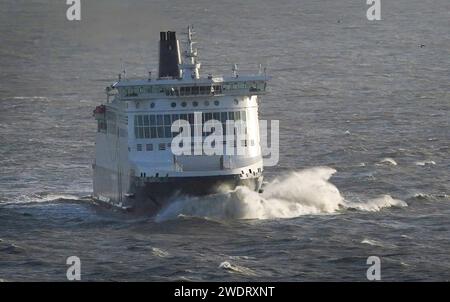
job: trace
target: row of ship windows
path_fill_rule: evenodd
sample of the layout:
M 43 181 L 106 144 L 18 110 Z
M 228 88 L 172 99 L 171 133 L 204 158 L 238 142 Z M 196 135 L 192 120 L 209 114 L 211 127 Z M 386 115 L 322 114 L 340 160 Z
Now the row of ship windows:
M 188 107 L 188 102 L 184 101 L 179 104 L 182 108 Z M 197 107 L 199 106 L 199 102 L 198 101 L 194 101 L 191 103 L 189 103 L 190 104 L 193 106 L 191 107 Z M 203 103 L 204 106 L 207 107 L 210 105 L 210 101 L 209 100 L 205 100 Z M 140 102 L 136 102 L 135 104 L 135 108 L 139 110 L 141 106 Z M 172 109 L 173 108 L 177 107 L 178 104 L 176 102 L 172 102 L 171 105 Z M 149 107 L 152 109 L 156 106 L 154 102 L 151 102 Z M 217 100 L 215 100 L 214 103 L 215 106 L 219 106 L 220 104 L 221 103 Z M 239 104 L 239 100 L 238 99 L 234 99 L 234 104 L 237 105 Z
M 135 138 L 139 139 L 148 138 L 172 138 L 176 133 L 171 133 L 171 127 L 173 123 L 179 120 L 186 120 L 191 126 L 191 134 L 194 135 L 194 125 L 195 127 L 194 113 L 189 113 L 187 114 L 143 115 L 136 115 L 134 119 L 135 134 Z M 216 120 L 222 123 L 222 128 L 224 134 L 226 131 L 226 120 L 235 121 L 241 121 L 245 122 L 247 119 L 246 111 L 235 111 L 233 112 L 224 112 L 202 113 L 202 123 L 205 123 L 210 120 Z M 203 135 L 207 135 L 206 131 Z
M 168 96 L 172 96 L 199 95 L 208 95 L 222 92 L 222 85 L 209 85 L 207 86 L 180 87 L 156 86 L 146 86 L 148 87 L 140 86 L 136 86 L 125 88 L 123 88 L 122 92 L 125 97 L 132 97 L 137 96 L 140 94 L 150 94 L 154 93 L 165 94 Z
M 179 120 L 183 120 L 187 121 L 191 124 L 194 124 L 194 113 L 185 113 L 181 114 L 164 114 L 142 115 L 136 115 L 134 118 L 134 126 L 171 126 L 173 122 Z M 247 119 L 247 115 L 246 111 L 234 111 L 230 112 L 201 112 L 202 120 L 202 124 L 210 120 L 216 120 L 224 123 L 228 120 L 235 121 L 239 120 L 246 121 Z
M 265 82 L 237 82 L 220 85 L 195 86 L 181 87 L 160 86 L 156 85 L 150 86 L 135 86 L 124 88 L 118 88 L 121 90 L 121 94 L 126 97 L 135 97 L 141 94 L 149 94 L 156 93 L 160 94 L 162 93 L 168 96 L 177 96 L 200 95 L 209 95 L 220 94 L 226 90 L 249 89 L 249 91 L 258 91 L 265 90 L 266 86 Z
M 144 147 L 145 147 L 145 151 L 155 151 L 156 149 L 157 148 L 153 146 L 155 145 L 150 143 L 148 144 L 137 144 L 136 147 L 136 151 L 140 152 L 144 151 Z M 163 151 L 167 150 L 171 148 L 171 143 L 161 143 L 157 145 L 159 151 Z M 242 146 L 247 147 L 248 147 L 248 141 L 246 140 L 242 140 L 241 142 Z M 255 146 L 255 142 L 254 140 L 250 140 L 250 144 L 251 146 Z M 236 141 L 234 141 L 230 143 L 232 143 L 233 147 L 236 147 Z M 191 142 L 191 147 L 193 151 L 195 144 Z M 226 146 L 227 141 L 223 141 L 223 146 Z M 216 143 L 212 142 L 212 147 L 214 147 Z M 182 147 L 182 144 L 180 144 L 180 147 Z

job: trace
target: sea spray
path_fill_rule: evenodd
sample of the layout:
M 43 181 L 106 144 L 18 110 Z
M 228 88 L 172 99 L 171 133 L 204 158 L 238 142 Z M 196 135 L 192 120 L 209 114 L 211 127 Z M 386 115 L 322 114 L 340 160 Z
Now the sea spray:
M 260 194 L 245 187 L 238 187 L 233 190 L 225 190 L 217 194 L 200 197 L 194 197 L 180 196 L 159 213 L 156 218 L 158 222 L 179 217 L 199 217 L 217 220 L 236 219 L 265 219 L 292 218 L 304 215 L 331 214 L 349 208 L 364 211 L 377 211 L 383 208 L 395 206 L 402 207 L 407 205 L 406 203 L 386 195 L 363 202 L 354 202 L 345 200 L 335 185 L 329 181 L 336 170 L 329 167 L 315 167 L 308 169 L 291 172 L 276 178 L 264 187 L 264 192 Z
M 224 191 L 213 195 L 202 197 L 180 197 L 157 215 L 157 221 L 175 218 L 180 215 L 212 218 L 213 219 L 256 219 L 291 218 L 308 214 L 332 213 L 338 210 L 344 201 L 339 191 L 328 179 L 337 171 L 327 167 L 316 167 L 309 169 L 293 172 L 275 179 L 266 185 L 262 194 L 253 191 L 245 187 L 238 187 L 233 190 Z

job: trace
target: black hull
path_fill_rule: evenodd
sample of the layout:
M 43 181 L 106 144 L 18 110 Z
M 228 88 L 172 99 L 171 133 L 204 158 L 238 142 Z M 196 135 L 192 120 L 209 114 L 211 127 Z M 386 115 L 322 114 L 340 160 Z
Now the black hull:
M 128 188 L 122 186 L 111 180 L 114 172 L 96 166 L 94 170 L 94 198 L 99 201 L 117 207 L 125 209 L 130 212 L 141 213 L 147 215 L 153 215 L 155 214 L 178 196 L 203 196 L 213 194 L 219 192 L 224 186 L 228 189 L 233 189 L 239 186 L 245 186 L 257 192 L 261 187 L 263 178 L 260 173 L 251 178 L 244 179 L 239 175 L 204 176 L 200 177 L 169 177 L 149 178 L 131 177 Z
M 133 183 L 135 193 L 127 198 L 127 203 L 131 208 L 130 210 L 134 212 L 142 212 L 148 214 L 155 214 L 178 196 L 203 196 L 217 193 L 224 186 L 232 190 L 238 186 L 246 186 L 253 190 L 257 191 L 261 188 L 262 176 L 248 179 L 241 179 L 239 175 L 230 175 L 228 176 L 187 177 L 161 178 L 150 181 L 144 180 L 137 178 Z

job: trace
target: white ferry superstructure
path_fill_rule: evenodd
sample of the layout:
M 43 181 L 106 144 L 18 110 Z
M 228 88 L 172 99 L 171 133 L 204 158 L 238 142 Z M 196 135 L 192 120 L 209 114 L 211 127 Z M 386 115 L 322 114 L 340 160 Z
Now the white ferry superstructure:
M 260 143 L 258 108 L 259 96 L 265 93 L 267 78 L 264 72 L 247 76 L 238 74 L 235 67 L 231 76 L 200 76 L 200 64 L 197 59 L 197 50 L 193 48 L 193 28 L 188 27 L 186 49 L 182 56 L 175 32 L 160 32 L 159 65 L 158 78 L 152 79 L 150 73 L 148 79 L 136 80 L 127 80 L 120 76 L 118 81 L 106 88 L 107 98 L 106 103 L 97 107 L 94 111 L 97 127 L 95 150 L 95 160 L 93 166 L 93 198 L 123 208 L 145 208 L 154 213 L 166 204 L 175 195 L 203 195 L 215 193 L 223 185 L 231 189 L 243 185 L 257 191 L 261 188 L 263 173 L 263 161 Z M 231 144 L 234 149 L 238 142 L 244 151 L 210 155 L 204 153 L 175 155 L 172 142 L 179 133 L 170 131 L 172 124 L 184 119 L 194 127 L 200 115 L 202 124 L 210 120 L 218 120 L 226 133 L 226 121 L 243 121 L 246 130 L 240 142 L 223 140 L 224 151 Z M 202 129 L 200 141 L 193 139 L 190 147 L 194 148 L 206 138 L 210 133 Z

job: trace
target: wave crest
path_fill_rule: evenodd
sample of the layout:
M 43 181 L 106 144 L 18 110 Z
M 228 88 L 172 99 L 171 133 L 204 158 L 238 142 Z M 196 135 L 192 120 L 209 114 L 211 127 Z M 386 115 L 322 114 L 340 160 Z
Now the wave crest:
M 328 181 L 337 170 L 327 167 L 316 167 L 299 171 L 292 172 L 277 178 L 266 185 L 262 194 L 253 191 L 245 187 L 239 187 L 235 189 L 204 197 L 180 197 L 170 204 L 155 217 L 157 222 L 184 217 L 198 217 L 221 220 L 232 219 L 265 219 L 292 218 L 304 215 L 331 214 L 343 209 L 354 209 L 364 211 L 378 211 L 382 208 L 396 206 L 402 207 L 408 205 L 404 202 L 386 195 L 363 202 L 350 202 L 345 200 L 336 186 Z

